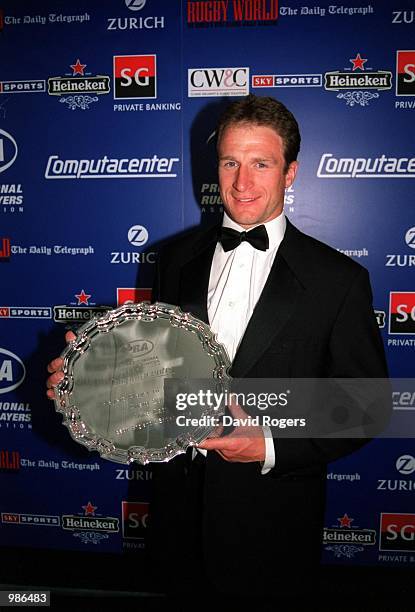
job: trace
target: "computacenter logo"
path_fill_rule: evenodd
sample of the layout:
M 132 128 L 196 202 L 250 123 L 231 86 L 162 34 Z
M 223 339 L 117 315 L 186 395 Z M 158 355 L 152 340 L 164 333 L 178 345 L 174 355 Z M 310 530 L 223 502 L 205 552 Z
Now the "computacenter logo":
M 321 157 L 317 172 L 317 178 L 415 178 L 415 157 L 409 158 L 404 157 L 400 158 L 391 157 L 387 157 L 383 153 L 380 157 L 372 158 L 349 158 L 337 157 L 331 153 L 324 153 Z
M 60 159 L 58 155 L 51 155 L 48 160 L 45 175 L 45 179 L 111 179 L 134 178 L 177 178 L 177 169 L 176 165 L 180 160 L 175 157 L 163 158 L 155 154 L 151 157 L 143 158 L 109 158 L 105 155 L 103 158 L 95 159 Z

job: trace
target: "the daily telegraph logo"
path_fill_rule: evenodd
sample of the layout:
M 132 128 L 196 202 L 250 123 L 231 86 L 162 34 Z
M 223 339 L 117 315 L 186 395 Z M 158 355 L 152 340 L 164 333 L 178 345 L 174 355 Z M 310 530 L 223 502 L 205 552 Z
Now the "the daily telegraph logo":
M 389 321 L 389 334 L 415 335 L 415 292 L 407 291 L 392 291 L 390 294 Z
M 151 157 L 137 158 L 109 158 L 105 155 L 103 158 L 95 159 L 60 159 L 58 155 L 51 155 L 48 160 L 45 172 L 45 178 L 54 180 L 65 179 L 85 179 L 106 178 L 110 179 L 137 178 L 177 178 L 177 172 L 176 165 L 181 159 L 174 157 L 164 158 L 155 154 Z
M 11 451 L 10 450 L 6 450 L 0 449 L 0 470 L 7 471 L 18 471 L 20 468 L 20 452 L 15 450 Z
M 122 306 L 123 304 L 136 303 L 147 301 L 151 301 L 151 295 L 152 291 L 151 288 L 117 288 L 117 306 Z
M 378 479 L 377 484 L 377 490 L 383 491 L 406 492 L 410 492 L 412 495 L 415 491 L 415 479 L 401 478 L 399 479 Z M 412 455 L 407 454 L 399 456 L 396 460 L 395 465 L 396 470 L 403 476 L 407 477 L 411 475 L 415 472 L 415 459 Z
M 381 513 L 380 524 L 380 535 L 379 550 L 384 551 L 406 551 L 415 552 L 415 514 L 409 513 Z
M 89 501 L 86 505 L 82 506 L 84 512 L 77 515 L 62 515 L 62 529 L 73 532 L 74 537 L 78 537 L 83 543 L 88 544 L 90 543 L 95 544 L 100 543 L 101 540 L 108 539 L 109 534 L 114 534 L 119 532 L 119 519 L 114 517 L 104 516 L 100 514 L 96 514 L 97 507 Z
M 114 99 L 153 99 L 157 97 L 157 80 L 156 57 L 155 53 L 148 55 L 121 55 L 113 57 L 114 93 Z
M 372 529 L 362 529 L 357 527 L 357 525 L 351 525 L 356 521 L 345 513 L 342 517 L 336 518 L 339 524 L 329 528 L 324 527 L 323 534 L 323 544 L 326 550 L 332 552 L 338 558 L 344 557 L 351 558 L 358 552 L 362 552 L 366 546 L 373 546 L 376 542 L 376 531 Z
M 5 261 L 9 261 L 11 253 L 11 243 L 10 238 L 4 237 L 0 237 L 0 262 Z
M 413 254 L 387 254 L 386 258 L 385 267 L 415 267 L 415 253 Z M 406 232 L 404 238 L 406 244 L 410 249 L 415 249 L 415 227 L 410 227 Z
M 149 503 L 143 502 L 138 502 L 122 501 L 122 534 L 124 539 L 144 539 L 146 532 L 148 522 L 149 508 Z
M 13 136 L 9 133 L 4 130 L 0 129 L 0 173 L 5 171 L 13 164 L 17 157 L 18 151 L 17 143 Z
M 83 288 L 78 294 L 74 294 L 77 301 L 69 305 L 57 305 L 53 307 L 54 321 L 60 323 L 81 323 L 91 320 L 97 316 L 99 316 L 112 309 L 112 306 L 96 306 L 88 302 L 91 297 L 91 294 L 87 294 Z
M 249 94 L 249 67 L 226 67 L 224 68 L 194 68 L 188 69 L 188 97 L 211 97 L 234 96 L 245 96 Z
M 78 109 L 85 110 L 89 109 L 90 104 L 98 101 L 98 95 L 108 94 L 110 91 L 110 77 L 105 75 L 100 75 L 92 76 L 90 72 L 85 73 L 87 64 L 81 63 L 79 57 L 75 63 L 70 65 L 72 72 L 62 77 L 52 77 L 48 79 L 48 94 L 52 96 L 60 96 L 60 102 L 67 104 L 69 109 L 74 110 Z
M 1 519 L 2 523 L 12 525 L 40 526 L 59 527 L 60 525 L 60 517 L 52 515 L 30 514 L 25 514 L 6 512 L 1 512 Z
M 327 91 L 337 92 L 337 98 L 344 100 L 349 107 L 359 106 L 366 107 L 372 99 L 379 98 L 379 91 L 391 90 L 392 84 L 392 74 L 390 71 L 380 70 L 374 71 L 366 66 L 367 58 L 363 58 L 359 52 L 355 57 L 348 60 L 353 66 L 349 66 L 342 71 L 325 72 L 325 82 L 324 86 Z
M 252 88 L 287 88 L 322 87 L 322 74 L 279 74 L 277 75 L 253 75 L 251 83 Z
M 415 158 L 403 157 L 399 158 L 393 157 L 387 157 L 384 153 L 378 157 L 337 157 L 332 153 L 324 153 L 321 157 L 317 172 L 317 177 L 325 179 L 334 179 L 387 178 L 415 178 Z
M 276 24 L 278 17 L 278 0 L 218 0 L 214 1 L 196 0 L 187 0 L 186 14 L 188 26 L 195 27 L 233 27 L 265 25 L 272 25 Z
M 0 81 L 0 93 L 8 94 L 21 93 L 41 93 L 46 92 L 46 84 L 45 80 L 13 80 L 11 81 Z
M 52 319 L 52 308 L 45 306 L 37 306 L 39 307 L 31 306 L 0 306 L 0 319 Z
M 0 348 L 0 394 L 8 393 L 18 388 L 24 381 L 26 374 L 26 369 L 22 360 L 14 353 L 4 348 Z
M 415 50 L 398 50 L 396 58 L 396 96 L 415 96 Z

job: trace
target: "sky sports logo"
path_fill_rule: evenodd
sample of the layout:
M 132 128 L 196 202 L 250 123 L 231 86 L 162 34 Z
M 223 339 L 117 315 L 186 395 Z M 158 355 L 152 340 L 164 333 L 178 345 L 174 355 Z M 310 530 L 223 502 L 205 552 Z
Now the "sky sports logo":
M 113 56 L 114 86 L 114 99 L 153 99 L 157 97 L 156 62 L 156 55 L 131 55 Z
M 180 161 L 177 157 L 159 158 L 157 154 L 147 158 L 109 158 L 105 155 L 103 158 L 95 159 L 60 159 L 58 155 L 51 155 L 48 160 L 45 175 L 45 179 L 97 179 L 150 178 L 177 178 L 177 171 L 176 164 Z
M 322 87 L 322 74 L 282 74 L 278 75 L 252 75 L 252 88 L 275 88 L 316 87 Z
M 415 292 L 390 292 L 389 325 L 389 334 L 396 334 L 415 335 Z
M 15 306 L 0 306 L 0 318 L 15 318 L 22 319 L 20 318 L 39 319 L 52 319 L 52 311 L 51 307 Z

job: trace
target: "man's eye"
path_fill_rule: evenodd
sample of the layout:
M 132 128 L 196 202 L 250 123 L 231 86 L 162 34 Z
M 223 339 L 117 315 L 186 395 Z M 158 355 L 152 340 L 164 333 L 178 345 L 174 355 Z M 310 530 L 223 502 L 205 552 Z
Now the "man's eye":
M 266 164 L 262 162 L 258 162 L 257 165 L 258 168 L 266 168 L 267 166 Z
M 236 162 L 234 161 L 227 161 L 224 163 L 224 167 L 229 168 L 237 167 L 236 166 Z

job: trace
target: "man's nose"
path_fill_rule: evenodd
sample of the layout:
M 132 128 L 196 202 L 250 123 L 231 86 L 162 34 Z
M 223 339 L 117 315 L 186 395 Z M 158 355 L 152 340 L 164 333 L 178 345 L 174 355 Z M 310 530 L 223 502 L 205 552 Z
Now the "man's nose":
M 248 168 L 241 166 L 237 170 L 234 181 L 233 186 L 236 190 L 242 192 L 248 190 L 252 184 L 252 179 L 250 171 Z

